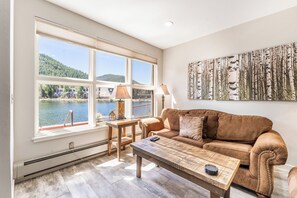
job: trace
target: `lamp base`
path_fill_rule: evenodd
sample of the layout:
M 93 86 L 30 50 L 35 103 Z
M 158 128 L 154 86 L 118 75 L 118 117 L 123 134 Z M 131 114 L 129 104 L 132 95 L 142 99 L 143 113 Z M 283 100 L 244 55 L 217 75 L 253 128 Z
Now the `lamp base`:
M 123 120 L 127 118 L 123 116 L 124 117 L 117 117 L 116 121 L 117 120 Z
M 127 119 L 125 117 L 125 102 L 121 100 L 120 100 L 116 102 L 116 110 L 117 120 Z

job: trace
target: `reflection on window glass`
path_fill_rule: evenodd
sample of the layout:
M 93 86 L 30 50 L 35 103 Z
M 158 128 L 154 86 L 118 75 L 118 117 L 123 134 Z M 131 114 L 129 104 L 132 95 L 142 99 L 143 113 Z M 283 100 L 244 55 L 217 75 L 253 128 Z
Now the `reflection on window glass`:
M 132 60 L 132 78 L 133 84 L 138 84 L 151 85 L 152 83 L 152 64 L 136 60 Z
M 133 89 L 132 98 L 132 116 L 135 117 L 148 117 L 153 115 L 153 110 L 152 106 L 153 102 L 153 91 L 151 90 L 145 90 L 137 89 Z
M 66 126 L 71 126 L 71 116 L 69 112 L 73 112 L 73 125 L 75 126 L 77 125 L 88 124 L 88 87 L 82 86 L 53 85 L 45 84 L 41 84 L 39 87 L 39 126 L 41 130 L 44 130 L 52 128 L 64 128 L 64 122 Z M 68 114 L 69 114 L 68 119 L 66 119 Z
M 88 79 L 89 63 L 89 50 L 88 48 L 61 41 L 54 39 L 49 38 L 42 36 L 38 36 L 39 52 L 39 74 L 41 75 L 61 77 L 66 77 L 84 79 Z
M 126 58 L 124 57 L 111 54 L 99 51 L 97 51 L 96 54 L 96 79 L 98 80 L 114 82 L 125 82 L 126 66 Z
M 115 100 L 111 98 L 114 88 L 108 87 L 97 87 L 96 90 L 96 118 L 97 122 L 99 122 L 105 120 L 109 118 L 109 114 L 113 111 L 115 112 L 116 105 Z

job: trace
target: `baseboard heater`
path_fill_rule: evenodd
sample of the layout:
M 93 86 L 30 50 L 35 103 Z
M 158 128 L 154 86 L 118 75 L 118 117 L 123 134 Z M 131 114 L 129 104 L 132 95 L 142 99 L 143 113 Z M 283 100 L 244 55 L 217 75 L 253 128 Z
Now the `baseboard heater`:
M 15 163 L 14 168 L 14 173 L 15 183 L 17 183 L 36 177 L 70 166 L 80 163 L 87 160 L 107 154 L 107 140 L 97 142 L 82 146 L 69 150 L 57 153 L 42 157 L 26 161 L 20 162 Z

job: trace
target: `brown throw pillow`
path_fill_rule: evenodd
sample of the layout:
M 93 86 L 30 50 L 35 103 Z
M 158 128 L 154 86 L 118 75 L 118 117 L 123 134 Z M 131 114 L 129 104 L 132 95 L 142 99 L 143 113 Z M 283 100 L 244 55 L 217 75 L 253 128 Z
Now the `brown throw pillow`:
M 201 117 L 201 118 L 203 121 L 202 137 L 205 139 L 207 138 L 208 126 L 207 122 L 208 120 L 208 116 L 205 116 L 201 115 L 202 116 L 195 115 L 186 114 L 185 116 L 197 117 Z
M 186 137 L 199 141 L 203 141 L 202 138 L 203 120 L 203 118 L 201 117 L 182 116 L 180 116 L 180 117 L 180 136 Z
M 218 116 L 216 112 L 207 111 L 199 110 L 192 110 L 188 113 L 192 116 L 207 116 L 207 132 L 206 134 L 207 138 L 214 139 L 215 139 L 217 133 L 218 123 Z

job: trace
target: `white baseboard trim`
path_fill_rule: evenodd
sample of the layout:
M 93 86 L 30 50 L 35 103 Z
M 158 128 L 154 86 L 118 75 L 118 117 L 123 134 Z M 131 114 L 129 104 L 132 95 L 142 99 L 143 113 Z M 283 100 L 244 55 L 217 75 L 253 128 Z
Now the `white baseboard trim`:
M 96 142 L 86 145 L 75 148 L 72 150 L 67 150 L 38 158 L 25 161 L 14 162 L 14 175 L 15 183 L 17 183 L 39 176 L 76 164 L 97 157 L 107 154 L 107 145 L 108 139 Z M 142 134 L 140 133 L 136 133 L 136 137 Z M 115 149 L 112 150 L 115 151 Z

